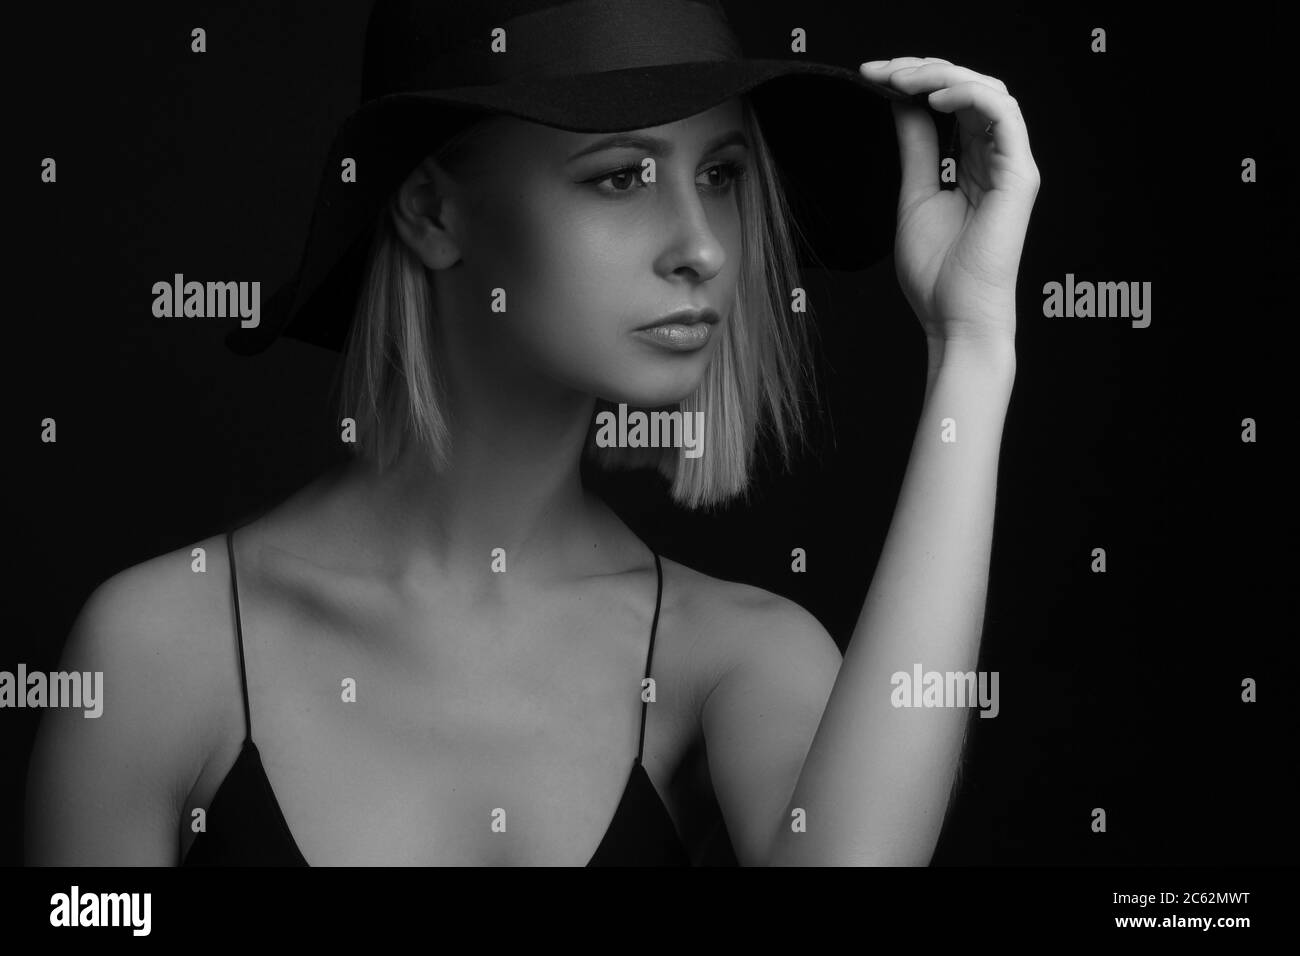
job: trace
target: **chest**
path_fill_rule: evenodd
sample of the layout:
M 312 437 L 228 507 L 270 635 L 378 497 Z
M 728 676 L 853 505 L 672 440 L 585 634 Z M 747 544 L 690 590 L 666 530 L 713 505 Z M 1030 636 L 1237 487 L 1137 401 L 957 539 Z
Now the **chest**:
M 688 816 L 699 795 L 675 784 L 684 760 L 699 740 L 699 681 L 672 630 L 675 614 L 662 607 L 651 654 L 654 591 L 614 586 L 503 604 L 476 603 L 445 594 L 433 599 L 395 601 L 343 587 L 296 602 L 253 588 L 244 600 L 243 632 L 252 733 L 270 791 L 299 850 L 311 865 L 584 865 L 596 851 L 623 805 L 638 752 L 653 790 L 674 822 Z M 209 761 L 192 800 L 199 804 L 215 795 L 235 757 L 236 739 L 227 755 Z M 648 802 L 631 800 L 623 812 L 644 812 Z

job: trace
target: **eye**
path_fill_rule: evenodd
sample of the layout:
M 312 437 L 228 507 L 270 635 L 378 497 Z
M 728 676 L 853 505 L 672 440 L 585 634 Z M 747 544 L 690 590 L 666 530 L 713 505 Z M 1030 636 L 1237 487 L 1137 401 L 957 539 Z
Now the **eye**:
M 725 193 L 737 182 L 745 178 L 746 166 L 733 160 L 715 165 L 704 171 L 704 175 L 715 173 L 721 173 L 725 175 L 724 184 L 714 187 L 717 191 Z
M 597 185 L 604 182 L 617 180 L 628 186 L 641 181 L 641 166 L 628 166 L 615 170 L 589 182 Z M 603 192 L 623 193 L 632 191 L 627 188 L 615 188 L 611 190 L 597 190 Z
M 597 191 L 605 195 L 627 194 L 633 191 L 632 187 L 638 184 L 643 187 L 648 184 L 642 180 L 642 167 L 638 164 L 618 168 L 586 182 L 597 187 Z M 728 193 L 734 184 L 746 176 L 746 166 L 740 162 L 728 161 L 713 165 L 701 173 L 702 177 L 720 173 L 724 180 L 720 183 L 705 183 L 706 187 L 715 193 L 722 194 Z M 599 188 L 604 182 L 609 182 L 612 188 Z

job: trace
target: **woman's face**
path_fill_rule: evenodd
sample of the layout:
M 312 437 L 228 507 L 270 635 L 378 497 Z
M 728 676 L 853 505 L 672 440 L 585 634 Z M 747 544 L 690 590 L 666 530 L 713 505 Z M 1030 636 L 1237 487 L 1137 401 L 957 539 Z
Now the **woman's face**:
M 460 254 L 454 269 L 436 273 L 439 300 L 455 318 L 447 332 L 454 353 L 458 344 L 501 372 L 530 370 L 563 385 L 616 402 L 645 406 L 673 405 L 693 392 L 718 346 L 736 293 L 742 240 L 736 174 L 749 163 L 740 102 L 734 99 L 701 114 L 666 125 L 620 134 L 577 134 L 511 118 L 493 118 L 483 127 L 467 169 L 437 183 L 446 190 L 445 225 Z M 682 337 L 637 331 L 676 311 L 713 309 L 718 321 L 698 343 L 699 325 Z M 492 289 L 505 289 L 505 313 L 491 311 Z M 653 182 L 642 176 L 646 157 L 654 158 Z

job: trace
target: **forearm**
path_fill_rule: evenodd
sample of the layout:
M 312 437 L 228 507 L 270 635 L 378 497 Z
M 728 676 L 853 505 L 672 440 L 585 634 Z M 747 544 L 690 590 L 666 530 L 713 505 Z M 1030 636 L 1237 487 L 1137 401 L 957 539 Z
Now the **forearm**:
M 773 844 L 773 865 L 851 864 L 926 865 L 933 854 L 947 807 L 969 713 L 964 707 L 894 707 L 891 678 L 896 672 L 933 671 L 975 671 L 986 596 L 1001 435 L 1015 372 L 1013 347 L 980 350 L 931 344 L 926 396 L 895 513 L 859 619 L 788 808 L 806 812 L 806 832 L 794 832 L 787 821 Z M 955 441 L 944 442 L 945 418 L 954 420 L 948 430 Z

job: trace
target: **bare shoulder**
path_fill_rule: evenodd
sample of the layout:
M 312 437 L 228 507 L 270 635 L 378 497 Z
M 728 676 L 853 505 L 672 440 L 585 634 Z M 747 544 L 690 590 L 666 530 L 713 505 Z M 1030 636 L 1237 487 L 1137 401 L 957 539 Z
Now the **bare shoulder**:
M 185 752 L 200 760 L 230 736 L 231 717 L 243 718 L 238 687 L 238 657 L 229 559 L 225 534 L 218 534 L 157 556 L 118 573 L 101 585 L 88 601 L 84 612 L 106 649 L 140 665 L 143 673 L 166 682 L 149 690 L 159 723 L 177 723 Z
M 695 701 L 703 746 L 692 753 L 707 753 L 707 759 L 690 764 L 696 786 L 707 786 L 737 860 L 743 865 L 756 865 L 768 858 L 772 833 L 770 821 L 781 819 L 839 673 L 842 659 L 839 649 L 814 614 L 795 601 L 759 587 L 711 576 L 674 563 L 664 572 L 679 590 L 681 628 L 689 635 L 690 667 L 702 687 Z
M 819 671 L 838 670 L 841 658 L 838 648 L 817 617 L 793 599 L 753 585 L 712 576 L 676 562 L 664 560 L 665 578 L 674 585 L 679 596 L 675 607 L 681 629 L 686 633 L 696 669 L 706 676 L 706 694 L 726 675 L 744 664 L 769 669 L 791 665 L 796 668 L 812 667 Z
M 42 712 L 27 778 L 26 857 L 37 865 L 168 865 L 175 862 L 177 815 L 213 749 L 227 741 L 242 713 L 236 688 L 233 704 L 227 695 L 238 676 L 224 537 L 214 537 L 133 565 L 102 582 L 84 602 L 65 643 L 57 668 L 61 673 L 77 672 L 99 681 L 98 713 L 91 719 L 76 709 L 53 706 Z

